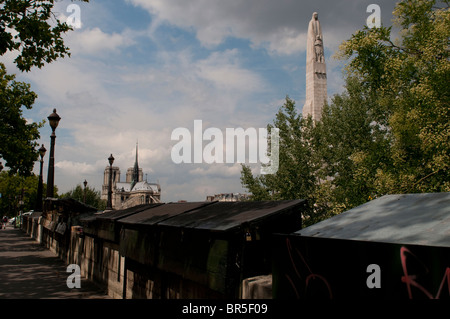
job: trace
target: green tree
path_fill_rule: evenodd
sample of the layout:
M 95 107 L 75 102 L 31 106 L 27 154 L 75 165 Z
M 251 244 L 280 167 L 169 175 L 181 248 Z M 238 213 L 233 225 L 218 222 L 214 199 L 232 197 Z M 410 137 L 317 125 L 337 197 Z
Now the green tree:
M 99 210 L 104 210 L 106 206 L 106 201 L 102 200 L 100 191 L 94 190 L 96 189 L 88 186 L 86 188 L 86 205 L 88 205 L 96 208 Z M 84 203 L 84 194 L 85 196 L 84 188 L 79 183 L 77 186 L 68 192 L 61 195 L 60 198 L 71 198 L 79 201 Z
M 311 118 L 305 119 L 299 114 L 295 106 L 295 102 L 287 96 L 285 102 L 277 114 L 273 124 L 268 126 L 269 131 L 273 127 L 279 128 L 279 170 L 274 174 L 269 174 L 257 176 L 253 176 L 250 166 L 242 165 L 241 178 L 242 185 L 252 193 L 252 200 L 270 200 L 307 199 L 310 204 L 315 203 L 315 188 L 318 183 L 318 179 L 315 174 L 317 163 L 314 159 L 313 149 L 310 147 L 313 138 L 312 131 L 313 126 Z M 310 205 L 305 215 L 308 220 L 319 215 L 316 209 L 313 216 L 313 205 Z
M 15 59 L 16 66 L 22 71 L 29 71 L 34 66 L 40 68 L 46 63 L 50 63 L 58 58 L 70 56 L 69 48 L 65 46 L 62 36 L 67 32 L 73 29 L 65 22 L 61 22 L 56 16 L 54 12 L 54 0 L 0 0 L 0 56 L 9 51 L 17 51 L 18 55 Z M 88 2 L 88 0 L 79 0 L 81 1 Z
M 346 92 L 334 96 L 330 105 L 325 104 L 322 115 L 322 120 L 313 124 L 311 117 L 305 118 L 298 114 L 294 102 L 288 98 L 277 114 L 273 125 L 280 129 L 280 157 L 278 173 L 271 175 L 253 176 L 250 167 L 243 165 L 241 173 L 241 184 L 252 193 L 252 200 L 308 199 L 308 209 L 304 216 L 304 225 L 309 225 L 361 204 L 375 196 L 374 180 L 380 164 L 389 159 L 386 148 L 387 142 L 385 138 L 386 130 L 381 126 L 373 123 L 371 113 L 369 112 L 370 96 L 364 96 L 363 86 L 356 78 L 347 78 Z
M 387 130 L 375 122 L 371 111 L 372 97 L 365 94 L 363 85 L 357 78 L 349 77 L 346 81 L 345 92 L 334 96 L 330 105 L 325 105 L 322 114 L 322 120 L 315 125 L 314 132 L 314 143 L 312 147 L 315 153 L 315 158 L 321 164 L 317 174 L 321 181 L 318 191 L 321 194 L 316 196 L 318 201 L 316 204 L 321 206 L 335 214 L 359 205 L 376 196 L 376 190 L 373 183 L 378 169 L 390 164 L 388 141 L 385 137 Z
M 33 175 L 25 176 L 4 171 L 0 173 L 0 192 L 1 196 L 0 201 L 0 215 L 6 215 L 10 217 L 17 216 L 19 211 L 25 212 L 31 210 L 35 210 L 37 202 L 38 176 Z M 44 193 L 46 188 L 45 182 L 43 185 Z M 55 186 L 55 193 L 57 194 L 58 190 Z
M 374 120 L 387 128 L 392 165 L 386 165 L 378 170 L 375 183 L 380 194 L 393 193 L 450 191 L 450 172 L 449 168 L 450 158 L 450 111 L 449 104 L 450 61 L 449 57 L 450 15 L 448 1 L 422 0 L 400 1 L 393 12 L 395 25 L 400 28 L 400 39 L 394 43 L 391 39 L 391 28 L 366 28 L 354 34 L 351 39 L 343 43 L 340 49 L 340 57 L 349 59 L 348 72 L 364 84 L 365 94 L 370 95 L 374 101 L 370 106 L 370 111 L 374 116 Z
M 43 123 L 28 123 L 23 116 L 23 109 L 31 109 L 37 95 L 30 90 L 30 85 L 25 83 L 15 81 L 15 76 L 7 74 L 4 65 L 0 63 L 0 156 L 6 161 L 5 166 L 9 167 L 11 173 L 20 172 L 21 175 L 29 175 L 38 157 L 38 153 L 36 148 L 38 145 L 36 141 L 40 137 L 39 128 L 43 126 Z

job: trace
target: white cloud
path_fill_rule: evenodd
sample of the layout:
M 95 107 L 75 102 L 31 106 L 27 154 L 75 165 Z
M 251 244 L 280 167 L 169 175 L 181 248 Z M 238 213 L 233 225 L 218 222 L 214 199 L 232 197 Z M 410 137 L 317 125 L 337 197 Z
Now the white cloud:
M 243 103 L 249 103 L 250 97 L 254 94 L 268 90 L 268 83 L 257 73 L 243 67 L 240 62 L 239 52 L 234 49 L 221 52 L 214 52 L 202 59 L 195 59 L 189 50 L 173 53 L 167 53 L 158 58 L 161 62 L 156 65 L 130 67 L 126 69 L 124 73 L 118 75 L 125 87 L 145 95 L 136 103 L 141 103 L 140 107 L 152 118 L 151 112 L 157 112 L 159 117 L 164 117 L 170 119 L 167 124 L 173 129 L 177 127 L 186 127 L 192 125 L 194 119 L 208 120 L 216 126 L 234 118 L 233 110 Z M 127 110 L 123 116 L 127 118 Z M 249 108 L 255 105 L 248 104 Z M 124 105 L 134 104 L 129 102 Z M 146 102 L 141 100 L 147 98 Z M 132 93 L 128 90 L 128 94 Z
M 114 33 L 110 34 L 103 32 L 100 28 L 96 27 L 90 29 L 75 29 L 67 38 L 67 43 L 71 50 L 72 54 L 89 54 L 91 55 L 113 51 L 117 51 L 122 48 L 130 46 L 136 43 L 134 39 L 135 32 L 129 30 L 125 30 L 121 33 Z
M 83 56 L 75 55 L 70 59 L 55 62 L 40 70 L 34 70 L 26 75 L 40 94 L 39 103 L 46 107 L 40 111 L 45 118 L 55 106 L 62 119 L 57 131 L 56 164 L 55 182 L 64 193 L 86 178 L 90 185 L 100 190 L 108 155 L 113 152 L 115 164 L 120 167 L 124 177 L 127 168 L 134 164 L 135 142 L 139 141 L 139 162 L 145 174 L 149 174 L 149 182 L 160 178 L 167 201 L 179 197 L 172 185 L 181 183 L 184 174 L 191 176 L 190 182 L 197 183 L 197 178 L 205 178 L 203 185 L 207 184 L 208 175 L 239 181 L 239 167 L 211 167 L 206 164 L 199 166 L 197 171 L 190 171 L 189 167 L 176 165 L 171 161 L 170 152 L 175 142 L 170 140 L 172 129 L 182 126 L 192 129 L 194 119 L 204 119 L 204 129 L 211 126 L 227 127 L 227 122 L 234 120 L 233 109 L 241 103 L 249 103 L 252 94 L 265 88 L 264 80 L 257 74 L 241 66 L 238 50 L 227 50 L 223 52 L 215 52 L 197 61 L 189 51 L 161 54 L 159 65 L 138 65 L 128 64 L 106 67 L 106 60 L 92 61 Z M 47 145 L 49 132 L 41 133 L 43 142 Z M 190 198 L 195 196 L 189 187 Z M 173 169 L 181 173 L 173 176 Z M 259 117 L 255 115 L 252 120 Z
M 278 33 L 274 34 L 269 38 L 268 43 L 269 43 L 268 48 L 269 52 L 273 54 L 288 55 L 297 53 L 302 52 L 306 49 L 306 33 L 300 33 L 295 29 L 286 29 Z M 283 35 L 279 34 L 282 33 Z
M 254 47 L 265 47 L 270 53 L 283 55 L 298 54 L 305 50 L 308 23 L 313 12 L 318 11 L 326 36 L 324 42 L 328 49 L 335 50 L 342 39 L 342 34 L 347 38 L 354 31 L 363 26 L 367 14 L 365 10 L 367 5 L 363 2 L 348 2 L 344 5 L 336 3 L 333 7 L 332 1 L 301 1 L 281 0 L 277 1 L 267 0 L 244 0 L 238 1 L 192 0 L 188 1 L 180 0 L 167 1 L 163 0 L 128 0 L 131 4 L 144 8 L 154 17 L 153 30 L 164 23 L 168 23 L 187 30 L 193 30 L 201 43 L 207 47 L 214 47 L 222 43 L 228 37 L 234 37 L 244 39 L 249 39 Z M 385 1 L 380 0 L 382 7 L 386 8 Z
M 73 175 L 87 174 L 91 174 L 95 171 L 95 167 L 92 165 L 85 162 L 82 163 L 78 162 L 63 160 L 65 161 L 59 161 L 55 163 L 55 167 L 59 168 L 64 174 Z
M 128 0 L 133 4 L 144 8 L 157 18 L 158 25 L 164 22 L 176 25 L 189 30 L 195 30 L 199 41 L 206 47 L 213 47 L 221 43 L 229 36 L 248 39 L 256 46 L 269 44 L 270 51 L 284 53 L 298 52 L 303 46 L 297 41 L 299 38 L 296 25 L 288 18 L 293 13 L 283 11 L 283 1 L 265 1 L 261 4 L 261 1 L 215 1 L 203 0 L 183 1 L 179 0 L 173 1 L 151 0 Z M 279 15 L 287 14 L 287 19 L 282 19 Z
M 241 164 L 236 163 L 231 165 L 227 164 L 215 164 L 203 165 L 190 170 L 189 169 L 189 174 L 198 176 L 221 177 L 225 178 L 236 177 L 239 179 L 241 168 Z
M 237 49 L 220 52 L 216 52 L 210 55 L 207 59 L 203 60 L 198 63 L 198 76 L 212 82 L 216 87 L 218 89 L 226 91 L 233 90 L 231 91 L 245 92 L 249 93 L 261 90 L 265 85 L 260 77 L 252 71 L 242 68 L 239 64 L 237 53 Z

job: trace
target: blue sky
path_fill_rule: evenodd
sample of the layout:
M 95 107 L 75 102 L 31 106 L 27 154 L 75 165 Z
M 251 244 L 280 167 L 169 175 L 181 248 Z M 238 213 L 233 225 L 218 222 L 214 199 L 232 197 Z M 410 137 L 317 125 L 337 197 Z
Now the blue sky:
M 307 26 L 313 12 L 318 11 L 323 30 L 328 77 L 328 96 L 343 91 L 342 61 L 336 61 L 331 57 L 341 43 L 364 25 L 369 13 L 365 10 L 372 1 L 341 0 L 337 1 L 249 0 L 222 1 L 208 0 L 92 0 L 88 4 L 61 0 L 55 5 L 60 19 L 66 19 L 71 13 L 66 12 L 67 6 L 73 3 L 79 4 L 82 27 L 67 34 L 65 40 L 72 53 L 72 57 L 59 60 L 41 69 L 34 69 L 28 73 L 20 73 L 13 65 L 14 52 L 1 57 L 10 73 L 17 73 L 17 80 L 28 82 L 39 97 L 32 110 L 24 113 L 31 121 L 42 121 L 56 108 L 62 119 L 57 131 L 55 183 L 63 193 L 87 180 L 89 185 L 100 191 L 108 156 L 112 153 L 116 159 L 114 165 L 120 166 L 122 182 L 127 168 L 133 166 L 135 145 L 139 141 L 139 163 L 150 182 L 160 182 L 162 190 L 162 200 L 167 202 L 181 200 L 205 200 L 207 195 L 225 192 L 245 192 L 240 183 L 240 164 L 174 164 L 171 158 L 171 149 L 176 142 L 170 139 L 174 128 L 185 127 L 192 131 L 194 120 L 203 120 L 203 129 L 214 127 L 221 129 L 242 127 L 262 128 L 272 122 L 286 95 L 294 99 L 300 112 L 305 98 L 305 55 Z M 383 24 L 391 25 L 394 1 L 379 1 Z M 41 142 L 49 149 L 51 130 L 47 124 L 41 131 Z

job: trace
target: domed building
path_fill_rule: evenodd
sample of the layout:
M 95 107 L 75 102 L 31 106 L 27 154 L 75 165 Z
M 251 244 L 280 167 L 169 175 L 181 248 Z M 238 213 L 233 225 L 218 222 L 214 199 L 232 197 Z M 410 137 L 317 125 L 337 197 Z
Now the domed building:
M 120 168 L 113 166 L 111 171 L 112 173 L 112 209 L 124 209 L 142 204 L 157 203 L 161 203 L 161 188 L 159 183 L 150 183 L 143 179 L 143 173 L 142 168 L 139 168 L 138 161 L 138 147 L 136 144 L 136 157 L 134 166 L 127 169 L 126 178 L 125 182 L 120 181 Z M 110 167 L 106 166 L 104 173 L 104 182 L 103 182 L 101 198 L 105 200 L 108 200 L 108 190 Z

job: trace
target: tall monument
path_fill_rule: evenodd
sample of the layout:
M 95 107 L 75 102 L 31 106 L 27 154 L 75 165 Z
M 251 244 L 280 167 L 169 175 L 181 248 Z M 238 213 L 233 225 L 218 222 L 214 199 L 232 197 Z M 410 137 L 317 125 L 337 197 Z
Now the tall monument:
M 324 53 L 323 36 L 317 12 L 314 12 L 308 26 L 307 43 L 306 68 L 306 97 L 302 112 L 304 117 L 311 115 L 314 121 L 320 121 L 322 112 L 323 106 L 327 98 L 327 84 L 326 67 Z

